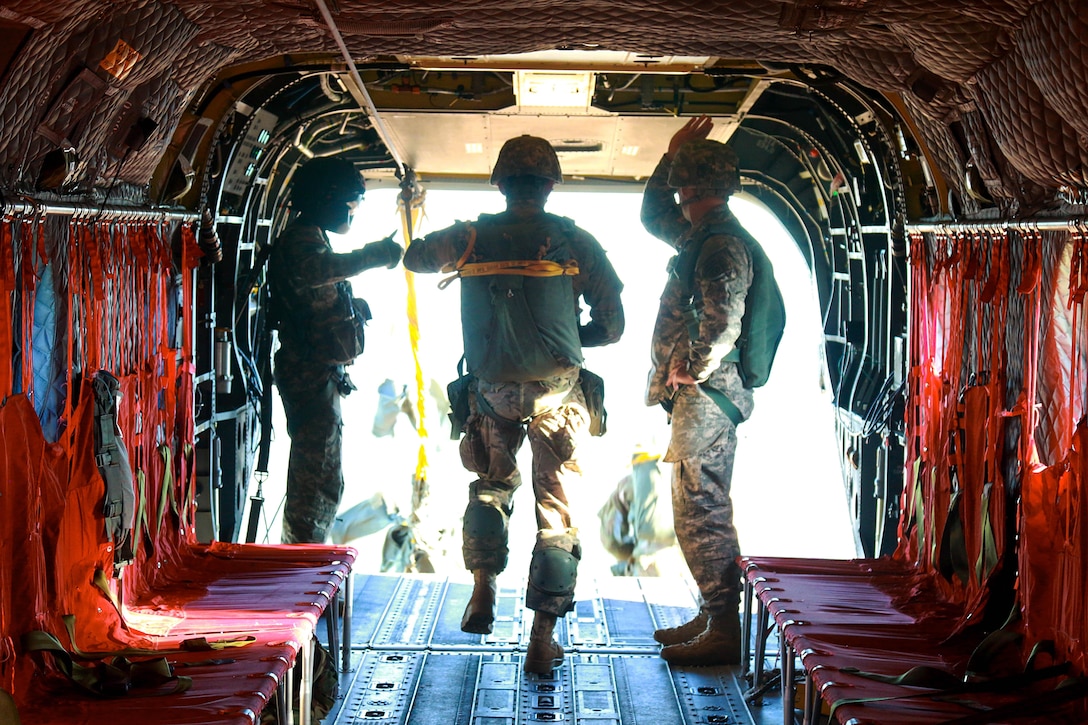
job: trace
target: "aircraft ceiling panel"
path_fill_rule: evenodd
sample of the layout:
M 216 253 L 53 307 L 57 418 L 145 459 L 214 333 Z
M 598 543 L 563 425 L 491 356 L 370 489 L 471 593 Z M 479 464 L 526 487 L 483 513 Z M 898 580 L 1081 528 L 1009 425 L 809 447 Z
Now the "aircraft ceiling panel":
M 492 144 L 490 116 L 483 114 L 463 114 L 443 113 L 409 114 L 390 113 L 380 116 L 390 134 L 392 143 L 400 152 L 406 164 L 423 177 L 452 175 L 486 176 L 490 174 L 492 160 L 497 156 L 499 147 Z
M 503 144 L 511 137 L 526 133 L 548 139 L 556 147 L 565 176 L 593 176 L 612 175 L 614 156 L 620 152 L 617 143 L 617 117 L 609 115 L 538 115 L 423 113 L 417 114 L 392 113 L 381 116 L 392 139 L 407 164 L 423 177 L 466 176 L 488 176 Z M 650 173 L 655 162 L 639 160 L 627 165 L 640 175 Z
M 385 113 L 382 119 L 406 163 L 423 177 L 467 176 L 489 176 L 494 162 L 504 142 L 514 136 L 526 133 L 548 139 L 557 150 L 565 177 L 613 177 L 643 179 L 651 174 L 673 133 L 686 122 L 686 118 L 649 116 L 525 114 Z M 728 118 L 716 119 L 715 132 L 724 129 Z
M 502 143 L 507 139 L 524 133 L 548 139 L 556 149 L 565 176 L 596 176 L 608 174 L 616 148 L 615 143 L 617 119 L 613 116 L 561 115 L 497 114 L 492 117 L 492 126 L 496 148 L 500 148 Z
M 616 176 L 642 178 L 649 176 L 666 150 L 671 136 L 689 120 L 689 118 L 650 116 L 629 116 L 619 118 L 617 125 L 617 150 L 611 172 Z M 711 134 L 711 138 L 716 138 L 730 119 L 724 118 L 714 118 L 715 127 Z

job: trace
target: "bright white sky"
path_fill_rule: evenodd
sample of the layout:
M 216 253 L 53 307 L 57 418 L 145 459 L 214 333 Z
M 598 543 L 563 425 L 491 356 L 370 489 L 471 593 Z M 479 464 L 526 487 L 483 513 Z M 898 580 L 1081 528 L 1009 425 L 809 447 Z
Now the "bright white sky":
M 740 441 L 733 481 L 735 517 L 743 552 L 757 555 L 847 558 L 855 555 L 833 424 L 834 415 L 821 358 L 821 328 L 815 295 L 804 259 L 785 230 L 761 205 L 735 197 L 730 207 L 767 250 L 786 303 L 788 323 L 769 384 L 756 391 L 756 411 L 739 430 Z M 623 296 L 627 325 L 623 339 L 615 345 L 586 350 L 586 367 L 605 377 L 609 433 L 591 440 L 582 448 L 583 487 L 568 494 L 583 535 L 583 568 L 606 572 L 613 559 L 597 545 L 597 512 L 627 469 L 636 446 L 663 454 L 670 435 L 663 410 L 643 405 L 651 335 L 671 247 L 644 232 L 637 216 L 642 194 L 618 192 L 571 192 L 560 186 L 548 202 L 547 211 L 570 217 L 601 241 L 625 286 Z M 436 288 L 443 275 L 412 275 L 401 268 L 369 270 L 353 280 L 354 293 L 369 302 L 374 318 L 367 328 L 366 352 L 348 371 L 360 390 L 343 400 L 346 487 L 343 510 L 381 490 L 406 516 L 411 509 L 410 488 L 421 440 L 402 416 L 392 437 L 375 438 L 371 433 L 379 383 L 387 378 L 415 390 L 415 366 L 407 330 L 408 277 L 414 277 L 420 332 L 420 362 L 426 387 L 432 379 L 442 388 L 457 376 L 456 366 L 462 352 L 458 287 Z M 424 443 L 433 510 L 425 519 L 436 529 L 459 530 L 470 475 L 462 467 L 447 423 L 428 400 L 425 423 L 430 434 Z M 501 212 L 505 201 L 497 191 L 430 190 L 418 236 L 485 212 Z M 394 188 L 368 191 L 350 234 L 332 239 L 335 249 L 344 252 L 398 230 L 397 240 L 403 244 Z M 511 523 L 511 569 L 522 575 L 531 550 L 534 529 L 531 486 L 526 482 L 516 498 L 518 509 Z M 281 421 L 267 493 L 271 509 L 275 509 L 275 482 L 286 476 L 286 433 Z M 460 551 L 448 551 L 450 568 L 461 571 Z M 526 480 L 531 459 L 527 444 L 520 459 Z M 278 537 L 279 523 L 273 525 L 271 537 Z

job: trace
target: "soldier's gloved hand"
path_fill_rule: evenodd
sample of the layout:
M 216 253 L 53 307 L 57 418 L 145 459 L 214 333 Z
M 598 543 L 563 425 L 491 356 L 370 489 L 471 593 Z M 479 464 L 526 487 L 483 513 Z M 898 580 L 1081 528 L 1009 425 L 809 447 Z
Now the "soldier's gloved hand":
M 692 117 L 683 127 L 676 131 L 670 141 L 667 154 L 671 160 L 681 146 L 689 141 L 707 138 L 713 127 L 713 121 L 706 114 L 696 117 Z
M 391 269 L 397 266 L 403 255 L 403 248 L 390 237 L 366 245 L 362 248 L 367 257 L 370 267 L 377 267 L 384 266 Z

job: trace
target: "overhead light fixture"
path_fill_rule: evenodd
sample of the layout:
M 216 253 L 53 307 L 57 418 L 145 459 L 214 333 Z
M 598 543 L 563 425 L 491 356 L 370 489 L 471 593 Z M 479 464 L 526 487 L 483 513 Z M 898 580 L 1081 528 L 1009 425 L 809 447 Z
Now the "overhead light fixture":
M 483 154 L 483 143 L 465 143 L 465 154 Z
M 539 107 L 588 108 L 594 75 L 590 72 L 532 71 L 518 71 L 517 76 L 517 96 L 519 105 L 524 106 Z
M 636 145 L 627 145 L 622 147 L 621 148 L 621 155 L 632 156 L 632 157 L 637 155 L 640 147 Z
M 602 151 L 604 147 L 603 143 L 597 139 L 577 138 L 566 138 L 557 140 L 555 139 L 548 140 L 557 154 L 590 153 L 597 153 Z

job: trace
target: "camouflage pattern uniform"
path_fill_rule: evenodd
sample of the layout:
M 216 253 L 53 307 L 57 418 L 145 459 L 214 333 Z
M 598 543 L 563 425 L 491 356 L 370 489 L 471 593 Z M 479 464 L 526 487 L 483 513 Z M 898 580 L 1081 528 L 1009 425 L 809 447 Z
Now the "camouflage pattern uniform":
M 657 570 L 652 558 L 655 553 L 674 544 L 675 538 L 672 521 L 664 515 L 658 504 L 662 473 L 659 466 L 661 456 L 640 452 L 633 455 L 630 473 L 621 479 L 612 495 L 598 513 L 601 523 L 601 539 L 606 549 L 619 560 L 611 569 L 613 575 L 621 576 L 657 575 Z
M 698 385 L 682 385 L 675 394 L 666 385 L 670 369 L 678 362 L 686 360 L 691 377 L 724 393 L 747 419 L 753 408 L 752 392 L 744 387 L 736 363 L 724 361 L 740 334 L 746 294 L 752 279 L 751 259 L 742 239 L 720 234 L 707 237 L 695 271 L 695 290 L 688 290 L 689 281 L 671 274 L 662 296 L 652 341 L 652 369 L 645 402 L 650 406 L 672 399 L 671 438 L 665 460 L 673 463 L 673 502 L 675 530 L 679 544 L 711 616 L 737 610 L 742 583 L 740 570 L 734 559 L 741 553 L 733 519 L 730 485 L 737 441 L 735 425 Z M 707 213 L 695 229 L 685 220 L 668 181 L 671 162 L 664 157 L 646 184 L 641 215 L 646 229 L 678 250 L 706 235 L 705 228 L 727 220 L 731 214 L 725 204 Z M 693 295 L 699 315 L 698 339 L 692 341 L 684 312 Z
M 545 546 L 561 549 L 581 558 L 577 530 L 573 527 L 564 491 L 581 477 L 576 455 L 578 441 L 588 429 L 589 417 L 579 380 L 579 367 L 572 367 L 549 379 L 519 383 L 477 380 L 470 399 L 470 415 L 459 447 L 464 468 L 479 477 L 469 487 L 470 506 L 483 504 L 501 511 L 504 524 L 503 536 L 475 539 L 469 530 L 464 532 L 463 551 L 466 569 L 500 573 L 506 567 L 508 554 L 505 523 L 513 510 L 513 495 L 522 482 L 515 458 L 527 434 L 533 455 L 532 481 L 536 503 L 537 550 Z M 580 271 L 572 280 L 576 300 L 580 297 L 589 305 L 591 321 L 579 330 L 582 346 L 604 345 L 619 340 L 624 324 L 620 293 L 623 287 L 599 243 L 586 231 L 576 228 L 570 244 Z M 436 272 L 460 259 L 468 246 L 468 225 L 457 224 L 412 242 L 405 252 L 404 267 L 416 272 Z M 549 597 L 531 589 L 525 605 L 530 609 L 561 616 L 572 608 L 574 596 Z M 505 213 L 525 216 L 541 213 L 537 205 L 514 202 Z M 481 410 L 480 398 L 491 411 Z
M 331 365 L 314 358 L 309 336 L 322 334 L 325 325 L 337 318 L 339 308 L 352 297 L 348 279 L 369 268 L 388 264 L 389 259 L 370 246 L 344 254 L 334 254 L 326 234 L 317 226 L 295 222 L 288 226 L 274 244 L 268 267 L 279 316 L 279 349 L 275 357 L 274 379 L 284 406 L 291 443 L 282 536 L 283 543 L 323 543 L 339 507 L 344 485 L 341 462 L 342 428 L 340 397 L 352 389 L 343 365 Z

